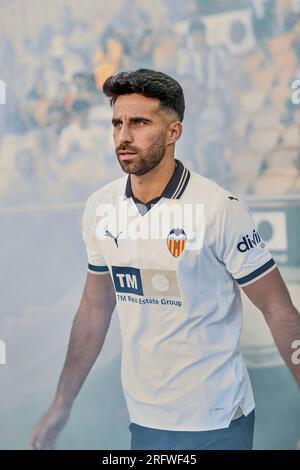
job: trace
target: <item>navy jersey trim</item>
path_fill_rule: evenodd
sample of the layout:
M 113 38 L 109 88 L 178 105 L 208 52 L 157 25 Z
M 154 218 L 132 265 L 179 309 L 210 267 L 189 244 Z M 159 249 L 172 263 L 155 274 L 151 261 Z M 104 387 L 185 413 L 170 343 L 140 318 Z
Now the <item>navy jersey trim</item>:
M 254 271 L 246 276 L 243 277 L 236 280 L 239 285 L 242 285 L 251 281 L 257 277 L 261 276 L 264 272 L 268 270 L 273 266 L 275 265 L 275 262 L 273 258 L 266 262 L 265 264 L 258 268 Z
M 180 198 L 184 191 L 189 181 L 190 177 L 190 172 L 186 169 L 184 169 L 184 172 L 182 180 L 179 186 L 174 194 L 173 198 L 178 199 Z
M 165 188 L 159 197 L 147 202 L 146 206 L 151 206 L 157 202 L 162 197 L 170 199 L 179 199 L 185 190 L 189 180 L 190 176 L 190 170 L 186 169 L 180 160 L 175 159 L 176 166 L 173 174 Z M 132 191 L 130 174 L 127 179 L 125 193 L 126 198 L 134 197 L 135 202 L 142 202 L 135 198 Z
M 106 266 L 97 266 L 90 264 L 88 264 L 88 269 L 92 270 L 90 271 L 101 272 L 108 272 L 109 270 L 110 269 Z

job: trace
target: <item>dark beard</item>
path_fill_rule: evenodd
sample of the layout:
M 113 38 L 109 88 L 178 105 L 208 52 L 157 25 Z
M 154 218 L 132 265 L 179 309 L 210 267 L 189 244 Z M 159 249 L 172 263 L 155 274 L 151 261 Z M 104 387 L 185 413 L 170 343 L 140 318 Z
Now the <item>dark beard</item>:
M 119 161 L 123 171 L 129 174 L 138 175 L 142 175 L 150 171 L 158 165 L 162 160 L 166 152 L 166 148 L 165 139 L 161 137 L 154 142 L 149 148 L 146 155 L 136 157 L 136 161 L 131 162 Z

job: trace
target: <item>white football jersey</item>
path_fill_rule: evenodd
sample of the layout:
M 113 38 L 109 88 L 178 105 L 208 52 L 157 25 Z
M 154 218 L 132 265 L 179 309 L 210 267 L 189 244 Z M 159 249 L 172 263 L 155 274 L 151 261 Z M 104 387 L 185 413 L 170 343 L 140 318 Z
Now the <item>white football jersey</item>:
M 128 175 L 105 186 L 91 195 L 86 204 L 83 217 L 83 236 L 87 247 L 89 271 L 96 274 L 110 273 L 115 288 L 122 340 L 121 379 L 131 421 L 144 426 L 168 430 L 195 431 L 219 429 L 228 427 L 238 408 L 246 415 L 254 409 L 254 399 L 248 373 L 239 349 L 242 318 L 242 306 L 239 286 L 245 286 L 256 281 L 276 267 L 274 260 L 257 232 L 251 212 L 244 203 L 209 179 L 186 169 L 180 161 L 176 160 L 176 170 L 161 196 L 150 209 L 134 200 Z

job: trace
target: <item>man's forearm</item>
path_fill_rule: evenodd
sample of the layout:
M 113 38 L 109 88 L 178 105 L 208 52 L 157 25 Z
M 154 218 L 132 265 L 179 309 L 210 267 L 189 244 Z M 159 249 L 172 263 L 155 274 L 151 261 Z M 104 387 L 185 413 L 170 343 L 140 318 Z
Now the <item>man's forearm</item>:
M 71 331 L 67 354 L 63 369 L 60 377 L 53 405 L 71 409 L 72 404 L 84 381 L 100 352 L 104 343 L 109 326 L 111 317 L 110 313 L 90 310 L 86 305 L 81 305 L 75 317 Z
M 300 364 L 293 359 L 295 356 L 295 350 L 293 345 L 299 344 L 300 336 L 300 315 L 296 308 L 292 305 L 287 309 L 276 313 L 272 312 L 264 315 L 272 334 L 276 345 L 281 355 L 293 374 L 299 386 L 300 386 Z

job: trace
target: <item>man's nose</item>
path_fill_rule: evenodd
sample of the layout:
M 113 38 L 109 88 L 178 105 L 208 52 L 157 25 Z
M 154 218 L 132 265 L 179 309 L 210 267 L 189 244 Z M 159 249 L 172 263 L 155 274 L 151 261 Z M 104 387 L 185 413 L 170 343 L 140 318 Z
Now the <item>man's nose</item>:
M 125 123 L 123 123 L 119 134 L 119 142 L 120 144 L 125 143 L 131 143 L 133 140 L 133 138 L 131 130 L 129 125 Z

